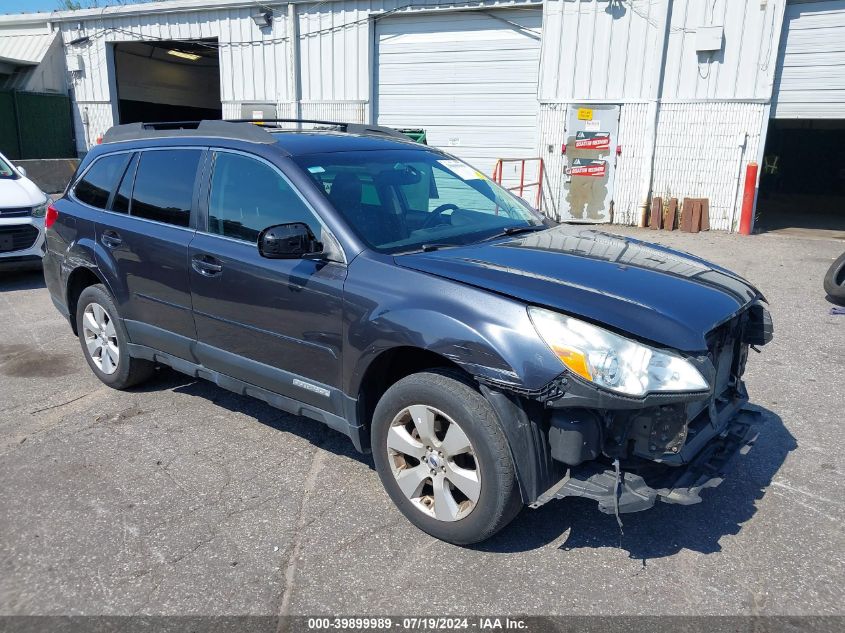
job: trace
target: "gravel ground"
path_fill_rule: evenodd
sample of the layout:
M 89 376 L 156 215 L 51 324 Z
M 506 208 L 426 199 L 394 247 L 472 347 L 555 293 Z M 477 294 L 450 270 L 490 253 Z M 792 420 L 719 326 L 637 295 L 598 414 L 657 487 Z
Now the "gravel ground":
M 845 495 L 836 482 L 844 476 L 845 316 L 831 316 L 820 284 L 827 266 L 843 249 L 843 242 L 765 235 L 747 238 L 717 233 L 690 235 L 618 229 L 698 254 L 734 269 L 760 287 L 770 300 L 776 329 L 775 341 L 749 361 L 747 380 L 752 399 L 767 415 L 759 443 L 720 488 L 706 492 L 703 504 L 687 507 L 660 504 L 650 511 L 624 517 L 624 534 L 588 500 L 562 500 L 522 514 L 506 531 L 476 549 L 462 549 L 435 540 L 416 530 L 390 505 L 367 456 L 359 456 L 344 437 L 317 424 L 166 370 L 141 389 L 119 393 L 100 384 L 86 366 L 77 341 L 51 304 L 39 273 L 0 275 L 0 403 L 0 614 L 671 614 L 842 614 L 845 579 Z

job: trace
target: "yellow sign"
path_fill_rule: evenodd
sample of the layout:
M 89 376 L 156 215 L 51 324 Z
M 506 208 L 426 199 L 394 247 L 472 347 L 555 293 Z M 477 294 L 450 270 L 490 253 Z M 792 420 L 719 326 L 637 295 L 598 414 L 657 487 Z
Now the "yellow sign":
M 579 108 L 577 114 L 578 120 L 589 121 L 593 120 L 593 110 L 588 108 Z

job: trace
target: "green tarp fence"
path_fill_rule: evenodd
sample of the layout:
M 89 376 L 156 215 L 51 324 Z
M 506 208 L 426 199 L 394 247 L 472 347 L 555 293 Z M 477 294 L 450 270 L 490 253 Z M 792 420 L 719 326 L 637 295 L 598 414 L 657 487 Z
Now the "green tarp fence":
M 76 157 L 69 96 L 59 94 L 39 93 L 8 90 L 0 90 L 0 151 L 11 160 Z

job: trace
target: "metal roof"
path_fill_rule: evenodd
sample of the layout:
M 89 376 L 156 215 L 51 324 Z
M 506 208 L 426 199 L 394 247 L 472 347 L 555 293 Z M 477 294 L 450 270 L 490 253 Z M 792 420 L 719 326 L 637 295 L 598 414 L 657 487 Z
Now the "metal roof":
M 0 35 L 0 61 L 10 62 L 21 65 L 36 65 L 41 62 L 54 39 L 58 36 L 58 32 L 51 33 Z

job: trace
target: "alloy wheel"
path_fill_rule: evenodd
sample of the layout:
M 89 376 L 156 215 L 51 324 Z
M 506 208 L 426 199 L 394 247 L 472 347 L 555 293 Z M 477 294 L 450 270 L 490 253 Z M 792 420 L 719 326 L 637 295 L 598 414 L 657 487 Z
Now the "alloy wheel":
M 405 408 L 395 416 L 388 431 L 387 448 L 390 467 L 401 491 L 421 512 L 438 520 L 451 522 L 463 519 L 475 509 L 481 492 L 481 475 L 475 452 L 469 438 L 457 423 L 441 411 L 427 405 L 417 404 Z
M 104 307 L 97 303 L 90 303 L 85 308 L 82 322 L 84 340 L 88 354 L 98 369 L 108 375 L 113 374 L 117 369 L 120 358 L 117 336 L 113 320 Z

